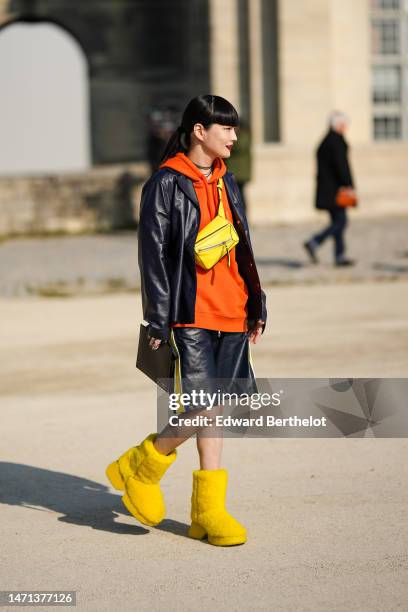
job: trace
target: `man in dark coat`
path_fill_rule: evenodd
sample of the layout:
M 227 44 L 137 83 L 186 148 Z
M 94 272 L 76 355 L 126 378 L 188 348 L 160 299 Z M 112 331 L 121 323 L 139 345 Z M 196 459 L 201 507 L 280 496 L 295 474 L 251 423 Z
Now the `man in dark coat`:
M 333 112 L 330 118 L 330 129 L 320 144 L 317 150 L 317 185 L 315 205 L 317 209 L 327 210 L 330 215 L 331 222 L 324 230 L 316 234 L 303 245 L 313 263 L 317 263 L 316 249 L 330 236 L 334 237 L 334 257 L 336 266 L 346 266 L 353 265 L 355 261 L 345 258 L 345 247 L 343 233 L 347 225 L 347 219 L 346 208 L 341 207 L 336 204 L 336 195 L 339 187 L 348 187 L 350 193 L 354 193 L 353 181 L 347 155 L 348 146 L 344 138 L 343 134 L 348 126 L 348 119 L 343 113 Z

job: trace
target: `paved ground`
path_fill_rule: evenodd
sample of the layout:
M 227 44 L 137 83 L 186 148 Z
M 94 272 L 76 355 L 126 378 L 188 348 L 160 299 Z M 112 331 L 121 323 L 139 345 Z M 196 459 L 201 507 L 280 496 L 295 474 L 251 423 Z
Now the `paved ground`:
M 2 546 L 1 589 L 78 590 L 78 608 L 85 611 L 236 610 L 383 612 L 408 609 L 408 544 L 407 511 L 408 443 L 406 439 L 226 439 L 223 465 L 229 470 L 228 509 L 248 527 L 249 541 L 242 547 L 220 548 L 186 538 L 189 517 L 192 471 L 199 466 L 193 438 L 179 448 L 179 457 L 163 480 L 168 516 L 157 528 L 143 528 L 122 507 L 119 495 L 110 489 L 104 476 L 104 466 L 122 451 L 155 429 L 155 395 L 153 387 L 134 367 L 137 333 L 141 310 L 139 294 L 127 293 L 92 297 L 0 299 L 0 314 L 2 319 L 0 390 L 2 410 L 2 447 L 0 469 L 0 534 Z M 252 352 L 258 376 L 279 377 L 379 376 L 406 377 L 408 362 L 408 281 L 367 283 L 280 287 L 268 287 L 269 320 L 267 330 Z M 71 249 L 71 261 L 81 261 L 77 251 Z M 122 238 L 115 243 L 121 253 Z M 108 246 L 112 238 L 100 238 Z
M 137 236 L 134 232 L 110 235 L 10 240 L 0 244 L 0 296 L 21 296 L 33 294 L 51 295 L 106 292 L 139 287 L 139 276 L 137 262 Z M 260 227 L 252 229 L 252 240 L 263 285 L 274 284 L 356 282 L 371 280 L 383 280 L 408 279 L 408 216 L 365 220 L 355 217 L 352 213 L 347 235 L 348 254 L 357 260 L 356 267 L 344 269 L 333 269 L 333 246 L 331 241 L 326 242 L 319 253 L 321 264 L 311 265 L 301 245 L 311 233 L 323 227 L 327 217 L 322 213 L 320 223 Z

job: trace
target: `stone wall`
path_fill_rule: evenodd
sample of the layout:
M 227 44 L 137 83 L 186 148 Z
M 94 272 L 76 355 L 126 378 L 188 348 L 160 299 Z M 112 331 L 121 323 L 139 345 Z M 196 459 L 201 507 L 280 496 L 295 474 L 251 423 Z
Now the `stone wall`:
M 97 167 L 86 173 L 39 177 L 0 178 L 0 236 L 54 232 L 73 233 L 135 227 L 139 211 L 141 188 L 149 173 L 148 164 L 128 164 Z M 314 150 L 310 148 L 276 145 L 256 145 L 254 151 L 256 160 L 254 180 L 247 187 L 249 218 L 253 225 L 289 223 L 321 218 L 321 213 L 314 209 L 315 168 Z M 377 143 L 352 146 L 350 157 L 360 201 L 359 207 L 351 213 L 360 217 L 373 217 L 408 214 L 408 174 L 405 169 L 408 156 L 408 143 Z
M 128 164 L 126 165 L 96 167 L 86 173 L 64 174 L 52 176 L 12 177 L 0 179 L 0 236 L 63 232 L 74 233 L 130 228 L 135 227 L 137 222 L 141 188 L 148 172 L 147 164 Z

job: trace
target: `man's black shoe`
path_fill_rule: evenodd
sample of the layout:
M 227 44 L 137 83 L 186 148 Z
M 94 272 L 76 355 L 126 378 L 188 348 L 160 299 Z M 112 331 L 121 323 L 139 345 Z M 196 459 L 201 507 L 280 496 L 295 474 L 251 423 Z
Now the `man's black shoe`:
M 306 242 L 302 244 L 308 254 L 311 260 L 314 264 L 318 263 L 318 259 L 315 252 L 315 248 L 312 246 L 311 242 Z
M 337 259 L 335 263 L 335 266 L 339 267 L 342 266 L 351 266 L 355 265 L 355 262 L 356 261 L 345 258 L 339 258 L 341 259 Z

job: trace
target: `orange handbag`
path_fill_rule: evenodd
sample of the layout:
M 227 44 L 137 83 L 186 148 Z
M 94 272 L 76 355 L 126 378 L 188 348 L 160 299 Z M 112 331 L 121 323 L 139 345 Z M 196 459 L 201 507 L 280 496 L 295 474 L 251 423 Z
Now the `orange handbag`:
M 357 198 L 355 194 L 356 193 L 350 194 L 348 187 L 342 187 L 338 189 L 336 196 L 336 204 L 341 207 L 345 208 L 346 207 L 357 207 Z

